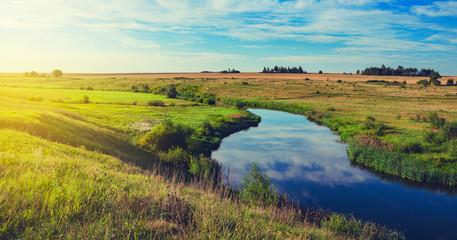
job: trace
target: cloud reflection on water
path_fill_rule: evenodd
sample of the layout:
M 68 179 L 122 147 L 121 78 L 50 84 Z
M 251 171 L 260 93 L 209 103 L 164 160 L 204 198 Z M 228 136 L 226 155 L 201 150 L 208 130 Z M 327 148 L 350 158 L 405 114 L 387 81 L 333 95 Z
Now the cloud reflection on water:
M 249 168 L 251 160 L 257 162 L 275 184 L 285 183 L 290 181 L 301 182 L 311 182 L 326 186 L 347 185 L 369 181 L 374 179 L 370 174 L 350 166 L 345 145 L 337 142 L 338 137 L 328 129 L 309 122 L 302 116 L 264 110 L 250 110 L 254 113 L 262 116 L 262 121 L 257 128 L 252 128 L 248 131 L 237 133 L 223 140 L 221 147 L 211 155 L 229 168 L 233 178 L 230 180 L 235 184 L 239 183 L 243 171 Z

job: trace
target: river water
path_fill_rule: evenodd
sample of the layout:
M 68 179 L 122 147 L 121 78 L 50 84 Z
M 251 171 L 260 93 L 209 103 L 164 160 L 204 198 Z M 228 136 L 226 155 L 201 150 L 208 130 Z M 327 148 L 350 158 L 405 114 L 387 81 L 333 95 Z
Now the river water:
M 357 218 L 373 221 L 393 229 L 406 230 L 407 237 L 411 239 L 457 239 L 457 197 L 453 191 L 445 191 L 419 185 L 407 184 L 400 181 L 379 176 L 370 172 L 351 165 L 346 152 L 346 145 L 338 142 L 339 137 L 331 132 L 328 128 L 320 126 L 308 121 L 304 116 L 269 110 L 251 109 L 252 114 L 260 115 L 262 120 L 258 127 L 236 133 L 224 139 L 219 149 L 213 152 L 211 156 L 221 162 L 228 171 L 229 178 L 232 184 L 236 186 L 240 181 L 245 170 L 249 169 L 251 161 L 256 161 L 271 179 L 272 183 L 280 193 L 286 193 L 292 199 L 306 205 L 347 214 L 352 214 Z

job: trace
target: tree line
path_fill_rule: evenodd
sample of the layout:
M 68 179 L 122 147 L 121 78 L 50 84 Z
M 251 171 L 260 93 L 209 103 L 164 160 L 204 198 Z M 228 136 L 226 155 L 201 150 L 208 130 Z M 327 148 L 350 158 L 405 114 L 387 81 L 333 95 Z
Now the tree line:
M 437 72 L 432 69 L 425 69 L 409 68 L 411 67 L 406 68 L 402 66 L 399 66 L 395 69 L 390 67 L 386 67 L 384 64 L 380 67 L 369 67 L 361 71 L 357 69 L 357 74 L 367 75 L 384 76 L 416 76 L 429 77 L 432 73 L 436 74 L 440 77 L 441 77 L 438 72 Z
M 240 73 L 240 71 L 235 69 L 232 69 L 228 68 L 228 70 L 223 70 L 219 73 Z
M 270 69 L 269 67 L 264 67 L 261 73 L 303 73 L 301 74 L 306 73 L 308 72 L 304 71 L 302 67 L 300 65 L 297 69 L 297 67 L 291 67 L 293 68 L 287 67 L 287 68 L 282 66 L 278 67 L 279 66 L 274 66 L 274 67 Z

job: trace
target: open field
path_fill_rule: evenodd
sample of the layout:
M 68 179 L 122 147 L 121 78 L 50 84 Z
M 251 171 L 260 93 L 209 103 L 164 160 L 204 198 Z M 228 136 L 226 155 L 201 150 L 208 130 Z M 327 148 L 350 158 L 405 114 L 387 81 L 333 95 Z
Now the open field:
M 305 214 L 291 205 L 253 205 L 240 201 L 236 192 L 221 185 L 215 185 L 201 172 L 212 163 L 205 158 L 192 156 L 177 150 L 162 152 L 144 148 L 138 144 L 140 139 L 155 126 L 169 121 L 197 134 L 197 140 L 215 142 L 220 141 L 218 131 L 224 131 L 222 135 L 239 130 L 237 126 L 250 117 L 246 112 L 232 107 L 220 107 L 147 93 L 124 91 L 132 85 L 146 83 L 135 79 L 110 80 L 89 77 L 81 79 L 26 78 L 3 74 L 0 79 L 0 239 L 22 238 L 29 239 L 45 238 L 50 239 L 66 238 L 155 239 L 173 238 L 186 239 L 209 238 L 250 239 L 282 239 L 286 238 L 307 239 L 342 239 L 358 237 L 379 236 L 383 237 L 400 235 L 370 223 L 366 224 L 354 219 L 347 219 L 342 216 L 318 212 Z M 175 79 L 145 80 L 152 87 L 167 84 Z M 354 230 L 350 232 L 340 230 L 341 226 L 347 226 Z M 151 102 L 163 102 L 163 106 L 149 106 Z M 205 129 L 216 132 L 205 138 Z M 117 91 L 109 91 L 101 86 L 108 86 Z M 173 162 L 177 157 L 186 164 Z M 73 84 L 83 82 L 84 88 Z M 202 175 L 192 177 L 189 172 Z
M 336 217 L 325 223 L 329 218 L 313 222 L 287 207 L 258 206 L 254 208 L 238 201 L 235 193 L 223 188 L 215 189 L 204 180 L 190 183 L 185 176 L 188 169 L 163 172 L 156 167 L 158 163 L 170 170 L 174 161 L 162 162 L 173 156 L 174 152 L 162 153 L 138 145 L 139 139 L 156 125 L 167 120 L 188 127 L 201 138 L 206 130 L 204 122 L 208 122 L 216 131 L 225 126 L 235 126 L 239 118 L 247 117 L 246 112 L 226 105 L 239 101 L 248 106 L 261 106 L 298 112 L 330 127 L 348 141 L 356 139 L 357 135 L 373 136 L 373 129 L 363 129 L 368 119 L 373 119 L 373 124 L 383 124 L 387 127 L 377 138 L 396 147 L 395 152 L 400 152 L 410 146 L 420 145 L 421 152 L 401 153 L 419 160 L 437 171 L 456 171 L 455 157 L 445 147 L 424 141 L 424 132 L 441 132 L 428 121 L 416 121 L 417 117 L 428 117 L 431 112 L 436 112 L 448 122 L 457 119 L 457 86 L 422 86 L 415 83 L 422 78 L 366 76 L 343 74 L 262 74 L 255 73 L 227 74 L 208 73 L 184 74 L 65 74 L 63 78 L 41 77 L 24 77 L 20 74 L 0 74 L 0 126 L 2 146 L 0 155 L 1 215 L 0 237 L 5 238 L 12 237 L 39 238 L 57 238 L 57 233 L 76 238 L 111 236 L 115 238 L 160 238 L 164 236 L 179 238 L 210 236 L 233 238 L 283 238 L 286 233 L 292 238 L 354 238 L 365 236 L 362 230 L 350 234 L 339 231 L 335 224 L 341 220 Z M 153 92 L 174 84 L 179 91 L 188 91 L 193 101 L 168 98 L 162 95 L 130 91 L 132 86 L 141 86 L 146 83 Z M 198 95 L 217 99 L 215 107 L 199 102 Z M 406 85 L 383 83 L 367 83 L 366 80 L 406 81 Z M 162 101 L 164 106 L 149 106 L 150 101 Z M 16 193 L 29 192 L 26 198 L 21 198 Z M 13 184 L 12 179 L 20 179 L 20 184 Z M 40 226 L 47 226 L 41 231 L 33 231 Z M 218 141 L 208 136 L 208 143 Z M 413 180 L 411 176 L 407 171 L 406 178 Z M 69 201 L 65 196 L 76 196 Z M 445 76 L 443 80 L 457 77 Z

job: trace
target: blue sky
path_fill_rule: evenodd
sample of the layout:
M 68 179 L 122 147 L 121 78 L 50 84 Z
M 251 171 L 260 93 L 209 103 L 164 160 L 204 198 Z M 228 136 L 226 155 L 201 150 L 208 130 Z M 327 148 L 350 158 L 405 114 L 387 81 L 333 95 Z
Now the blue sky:
M 17 72 L 32 71 L 49 72 L 58 67 L 65 72 L 198 72 L 204 70 L 216 71 L 228 68 L 257 72 L 265 66 L 303 66 L 305 70 L 313 72 L 320 70 L 327 72 L 354 72 L 365 67 L 385 65 L 436 69 L 443 74 L 457 74 L 457 1 L 435 1 L 341 0 L 330 1 L 296 0 L 283 1 L 273 0 L 217 0 L 77 0 L 17 0 L 0 2 L 0 72 Z

